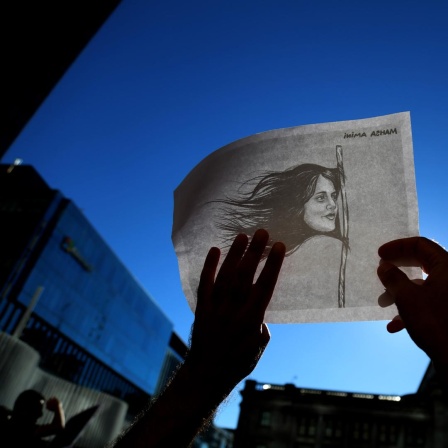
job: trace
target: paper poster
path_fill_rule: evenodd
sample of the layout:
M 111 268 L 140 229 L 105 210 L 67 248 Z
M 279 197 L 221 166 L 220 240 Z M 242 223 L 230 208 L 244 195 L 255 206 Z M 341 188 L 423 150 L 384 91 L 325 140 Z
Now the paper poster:
M 418 235 L 418 214 L 409 112 L 375 118 L 295 127 L 270 131 L 244 138 L 215 151 L 199 163 L 187 176 L 175 191 L 174 219 L 172 237 L 178 260 L 183 290 L 193 311 L 196 303 L 196 292 L 204 259 L 210 247 L 216 246 L 221 249 L 224 257 L 233 238 L 240 233 L 251 235 L 260 227 L 269 231 L 272 245 L 276 240 L 284 242 L 287 250 L 285 259 L 275 291 L 265 317 L 266 322 L 282 323 L 389 319 L 397 313 L 394 305 L 384 308 L 378 306 L 378 297 L 385 291 L 376 274 L 379 258 L 376 251 L 381 244 L 394 239 Z M 407 273 L 413 278 L 421 277 L 418 271 L 409 269 Z

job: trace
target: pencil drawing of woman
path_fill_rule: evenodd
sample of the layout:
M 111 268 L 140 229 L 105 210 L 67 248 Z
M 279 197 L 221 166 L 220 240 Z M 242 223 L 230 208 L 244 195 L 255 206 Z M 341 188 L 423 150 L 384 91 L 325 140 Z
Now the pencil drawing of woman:
M 338 307 L 338 285 L 340 275 L 341 251 L 348 248 L 348 239 L 342 235 L 339 208 L 341 187 L 344 177 L 341 167 L 329 168 L 315 164 L 306 163 L 281 171 L 266 172 L 243 183 L 234 196 L 228 196 L 224 199 L 213 201 L 220 204 L 216 225 L 222 232 L 223 245 L 228 245 L 238 232 L 252 235 L 258 227 L 269 230 L 270 239 L 266 253 L 275 241 L 283 241 L 286 246 L 286 262 L 294 265 L 294 271 L 298 272 L 298 281 L 301 285 L 301 292 L 314 294 L 316 289 L 323 291 L 321 303 L 308 303 L 306 297 L 301 297 L 304 307 Z M 324 258 L 326 266 L 330 257 L 334 259 L 334 269 L 324 272 L 319 266 Z

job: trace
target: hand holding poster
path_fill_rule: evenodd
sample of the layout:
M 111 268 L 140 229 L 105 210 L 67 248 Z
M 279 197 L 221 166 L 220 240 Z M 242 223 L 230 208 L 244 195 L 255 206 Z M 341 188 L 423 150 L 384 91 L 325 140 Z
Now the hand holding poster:
M 241 232 L 251 236 L 259 228 L 265 228 L 271 236 L 267 251 L 275 241 L 282 241 L 286 246 L 287 252 L 274 295 L 266 313 L 266 321 L 276 323 L 389 319 L 397 313 L 395 307 L 379 308 L 377 298 L 385 290 L 375 275 L 378 262 L 377 248 L 388 240 L 418 235 L 418 216 L 409 112 L 376 118 L 296 127 L 271 131 L 241 139 L 214 152 L 195 167 L 175 191 L 175 206 L 172 238 L 178 258 L 183 289 L 191 308 L 195 310 L 196 292 L 204 259 L 209 247 L 216 246 L 225 254 L 235 236 Z M 422 275 L 409 269 L 412 278 Z

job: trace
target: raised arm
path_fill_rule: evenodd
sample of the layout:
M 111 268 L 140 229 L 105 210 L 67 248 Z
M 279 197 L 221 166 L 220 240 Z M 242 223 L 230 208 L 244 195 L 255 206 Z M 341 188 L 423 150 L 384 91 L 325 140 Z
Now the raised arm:
M 60 431 L 65 427 L 65 415 L 62 403 L 56 397 L 52 397 L 46 401 L 46 407 L 49 411 L 53 412 L 53 418 L 51 423 L 44 425 L 37 425 L 35 435 L 39 437 L 45 437 L 50 436 L 56 434 Z
M 382 260 L 378 269 L 378 276 L 388 292 L 395 300 L 399 313 L 388 325 L 388 329 L 392 334 L 405 328 L 416 345 L 426 352 L 433 362 L 442 382 L 448 388 L 448 253 L 439 245 L 425 238 L 419 237 L 391 241 L 379 248 L 379 254 Z M 413 266 L 420 267 L 428 276 L 424 281 L 416 282 L 409 279 L 397 266 Z
M 254 369 L 270 338 L 268 328 L 263 322 L 265 310 L 271 298 L 285 253 L 285 247 L 281 242 L 274 245 L 257 280 L 253 283 L 256 270 L 268 240 L 267 231 L 260 230 L 255 233 L 249 246 L 247 235 L 237 236 L 217 275 L 216 272 L 220 256 L 220 250 L 214 247 L 209 251 L 201 274 L 195 318 L 191 339 L 191 348 L 186 360 L 164 391 L 139 417 L 135 423 L 115 442 L 114 447 L 188 447 L 201 429 L 209 422 L 218 406 L 238 383 Z

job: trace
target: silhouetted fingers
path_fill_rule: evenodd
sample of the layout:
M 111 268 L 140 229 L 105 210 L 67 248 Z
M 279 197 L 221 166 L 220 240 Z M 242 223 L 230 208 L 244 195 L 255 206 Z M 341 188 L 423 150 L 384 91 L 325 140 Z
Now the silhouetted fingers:
M 395 303 L 395 299 L 387 290 L 381 294 L 378 298 L 378 305 L 381 307 L 387 307 Z M 425 281 L 422 279 L 412 279 L 411 281 L 415 284 L 420 285 L 424 284 Z
M 387 325 L 387 330 L 391 333 L 396 333 L 406 328 L 406 327 L 403 321 L 399 315 L 396 315 Z
M 410 298 L 414 296 L 416 286 L 399 268 L 388 262 L 384 262 L 377 268 L 377 273 L 380 280 L 387 290 L 387 291 L 397 302 L 397 298 L 406 297 Z
M 223 292 L 225 291 L 234 278 L 236 268 L 237 268 L 246 249 L 248 241 L 247 235 L 239 234 L 234 240 L 229 251 L 222 264 L 219 271 L 215 284 L 217 289 Z
M 389 306 L 395 303 L 395 298 L 386 291 L 384 291 L 378 298 L 378 304 L 379 306 L 384 308 Z
M 269 238 L 267 231 L 261 229 L 256 231 L 247 250 L 240 263 L 237 270 L 237 277 L 235 286 L 239 289 L 240 294 L 244 295 L 249 292 L 249 291 L 252 286 L 254 277 Z
M 197 303 L 196 312 L 202 308 L 207 309 L 208 307 L 214 286 L 215 280 L 216 270 L 219 262 L 220 256 L 220 251 L 217 247 L 212 247 L 209 251 L 205 260 L 203 268 L 201 273 L 197 296 Z
M 285 255 L 286 249 L 284 243 L 278 242 L 273 245 L 265 264 L 253 288 L 249 305 L 260 311 L 259 318 L 263 319 L 265 311 L 271 299 Z
M 411 237 L 392 241 L 381 246 L 378 251 L 380 257 L 398 266 L 410 266 L 421 267 L 428 275 L 436 266 L 442 262 L 446 262 L 448 257 L 446 251 L 436 243 L 423 237 Z

